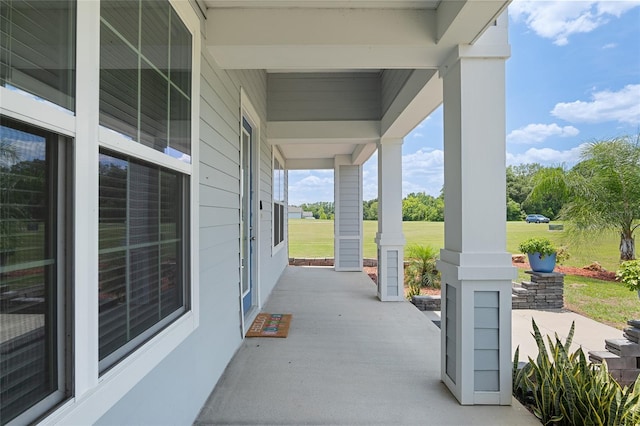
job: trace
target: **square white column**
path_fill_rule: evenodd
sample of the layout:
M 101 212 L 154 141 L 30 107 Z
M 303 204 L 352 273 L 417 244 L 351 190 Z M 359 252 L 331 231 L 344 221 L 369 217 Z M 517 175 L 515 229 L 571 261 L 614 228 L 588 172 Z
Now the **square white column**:
M 458 57 L 442 71 L 444 83 L 445 235 L 445 244 L 438 267 L 442 275 L 442 352 L 441 376 L 443 381 L 462 404 L 484 404 L 511 405 L 511 281 L 515 276 L 510 254 L 506 252 L 505 159 L 505 57 L 478 56 Z
M 404 250 L 405 240 L 402 229 L 402 139 L 381 139 L 378 144 L 378 230 L 376 237 L 378 264 L 378 298 L 382 301 L 404 301 Z
M 335 209 L 334 232 L 334 251 L 335 255 L 334 270 L 339 271 L 363 271 L 363 226 L 362 165 L 354 165 L 351 161 L 351 156 L 341 155 L 335 157 L 334 174 L 334 197 Z

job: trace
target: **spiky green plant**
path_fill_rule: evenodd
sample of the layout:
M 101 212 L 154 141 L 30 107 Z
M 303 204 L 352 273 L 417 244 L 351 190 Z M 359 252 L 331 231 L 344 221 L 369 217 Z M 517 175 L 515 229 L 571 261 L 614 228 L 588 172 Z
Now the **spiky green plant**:
M 621 387 L 609 374 L 605 363 L 598 365 L 588 363 L 581 348 L 570 354 L 569 350 L 576 325 L 572 324 L 569 334 L 563 345 L 556 333 L 555 342 L 547 336 L 548 348 L 534 320 L 532 320 L 534 338 L 539 351 L 535 361 L 531 357 L 522 369 L 518 368 L 519 356 L 519 348 L 515 351 L 513 369 L 513 385 L 514 395 L 525 404 L 531 406 L 533 413 L 546 425 L 615 425 L 640 425 L 640 377 L 632 387 Z
M 409 263 L 405 271 L 405 283 L 408 287 L 407 298 L 411 299 L 415 295 L 419 295 L 422 287 L 440 288 L 440 275 L 436 268 L 436 263 L 438 255 L 438 250 L 430 245 L 410 245 L 407 249 L 407 256 Z

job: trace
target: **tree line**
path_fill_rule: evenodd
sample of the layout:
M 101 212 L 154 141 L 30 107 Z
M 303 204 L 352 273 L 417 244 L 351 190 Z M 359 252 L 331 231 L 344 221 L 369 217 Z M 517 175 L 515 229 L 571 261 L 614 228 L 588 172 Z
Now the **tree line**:
M 538 191 L 532 196 L 533 190 L 541 176 L 553 175 L 563 168 L 559 167 L 547 167 L 537 163 L 510 166 L 506 167 L 506 208 L 508 221 L 519 221 L 529 214 L 542 214 L 553 220 L 558 219 L 561 211 L 567 201 L 566 193 L 548 188 L 544 191 Z M 402 201 L 402 213 L 403 221 L 444 221 L 444 188 L 442 188 L 439 196 L 435 197 L 424 192 L 409 193 Z M 316 202 L 302 204 L 303 211 L 311 211 L 316 219 L 333 219 L 335 214 L 334 202 Z M 363 220 L 378 220 L 378 198 L 363 201 Z
M 620 137 L 595 141 L 585 145 L 581 151 L 578 163 L 569 169 L 562 166 L 548 167 L 535 163 L 506 167 L 506 202 L 507 220 L 522 220 L 526 214 L 542 214 L 552 219 L 563 220 L 578 233 L 594 238 L 598 232 L 615 230 L 620 234 L 620 260 L 635 260 L 635 231 L 640 229 L 640 134 L 634 137 Z M 409 194 L 402 201 L 403 221 L 444 221 L 444 191 L 443 187 L 439 196 L 434 197 L 423 192 Z M 313 211 L 316 218 L 334 218 L 334 204 L 325 202 L 303 205 L 304 209 Z M 363 201 L 363 220 L 378 220 L 378 199 Z

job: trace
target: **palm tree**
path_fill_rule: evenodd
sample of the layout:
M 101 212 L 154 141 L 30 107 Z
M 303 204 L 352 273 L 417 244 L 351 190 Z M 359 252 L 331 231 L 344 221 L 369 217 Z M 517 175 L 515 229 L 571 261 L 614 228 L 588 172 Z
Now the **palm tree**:
M 581 153 L 581 161 L 568 171 L 560 167 L 545 169 L 535 176 L 534 181 L 535 185 L 530 197 L 536 199 L 552 192 L 561 194 L 566 201 L 560 213 L 560 218 L 573 224 L 578 232 L 591 234 L 612 229 L 620 233 L 620 261 L 635 259 L 635 246 L 634 233 L 640 226 L 638 222 L 640 218 L 640 133 L 634 140 L 628 136 L 593 142 L 585 146 Z
M 440 277 L 439 272 L 436 268 L 436 263 L 438 256 L 438 250 L 430 245 L 408 245 L 407 256 L 409 260 L 409 264 L 405 272 L 405 283 L 409 288 L 407 296 L 409 299 L 415 295 L 419 295 L 422 287 L 440 288 Z

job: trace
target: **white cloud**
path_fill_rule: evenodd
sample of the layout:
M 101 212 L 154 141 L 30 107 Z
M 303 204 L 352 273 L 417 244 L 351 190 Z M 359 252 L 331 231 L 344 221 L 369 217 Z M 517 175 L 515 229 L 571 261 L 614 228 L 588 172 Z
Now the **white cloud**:
M 438 196 L 444 181 L 444 152 L 441 150 L 435 150 L 421 149 L 414 153 L 402 156 L 403 178 L 403 197 L 412 192 L 425 192 L 431 195 Z
M 627 124 L 636 125 L 640 123 L 640 84 L 631 84 L 626 86 L 618 92 L 604 91 L 593 93 L 591 101 L 578 101 L 556 104 L 551 113 L 553 115 L 564 120 L 571 122 L 599 123 L 610 121 L 616 121 Z
M 588 144 L 581 144 L 581 145 L 562 151 L 549 148 L 532 148 L 521 154 L 512 154 L 507 152 L 506 159 L 507 165 L 512 165 L 532 163 L 539 163 L 546 166 L 551 166 L 564 164 L 570 167 L 574 165 L 579 161 L 581 150 Z
M 615 43 L 609 43 L 602 46 L 602 48 L 603 50 L 608 49 L 612 49 L 617 47 L 618 45 Z
M 303 203 L 311 203 L 321 201 L 334 201 L 333 192 L 334 186 L 333 171 L 299 171 L 295 170 L 288 173 L 289 181 L 289 204 L 294 205 L 299 205 Z
M 579 130 L 572 126 L 566 126 L 562 127 L 555 123 L 550 124 L 530 124 L 524 127 L 511 131 L 507 137 L 507 141 L 510 142 L 524 144 L 532 144 L 542 142 L 548 138 L 553 136 L 564 137 L 571 137 L 579 134 Z
M 363 166 L 363 200 L 370 200 L 378 197 L 378 184 L 377 161 L 377 150 L 371 157 Z
M 583 1 L 571 0 L 553 1 L 515 0 L 509 7 L 510 16 L 517 22 L 522 21 L 538 35 L 544 38 L 552 39 L 554 44 L 561 46 L 568 44 L 570 35 L 590 32 L 607 23 L 611 17 L 617 17 L 640 4 L 639 0 L 617 1 Z

